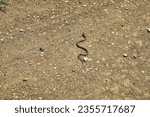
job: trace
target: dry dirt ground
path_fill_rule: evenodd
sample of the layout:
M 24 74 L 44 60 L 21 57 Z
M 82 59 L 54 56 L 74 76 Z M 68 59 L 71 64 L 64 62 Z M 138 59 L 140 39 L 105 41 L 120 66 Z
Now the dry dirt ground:
M 150 99 L 150 20 L 150 0 L 9 0 L 5 13 L 0 10 L 0 99 Z M 83 39 L 82 33 L 85 33 L 87 40 L 79 44 L 88 50 L 88 56 L 84 57 L 86 61 L 83 65 L 77 56 L 85 51 L 76 46 L 77 42 Z

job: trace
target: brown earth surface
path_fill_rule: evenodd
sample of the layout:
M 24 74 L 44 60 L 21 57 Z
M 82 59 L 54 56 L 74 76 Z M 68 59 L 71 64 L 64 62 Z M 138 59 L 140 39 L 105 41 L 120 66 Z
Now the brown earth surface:
M 5 12 L 0 11 L 0 99 L 150 99 L 150 0 L 9 0 Z M 82 64 L 78 57 L 79 53 L 84 55 L 85 51 L 77 47 L 76 43 L 83 39 L 82 34 L 85 33 L 86 41 L 80 43 L 80 45 L 88 50 L 88 56 L 84 56 L 85 63 Z

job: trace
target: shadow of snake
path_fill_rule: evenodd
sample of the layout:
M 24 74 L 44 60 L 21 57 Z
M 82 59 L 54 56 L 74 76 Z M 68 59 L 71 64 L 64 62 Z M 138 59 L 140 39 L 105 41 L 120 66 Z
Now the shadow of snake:
M 79 61 L 80 60 L 82 64 L 85 62 L 86 62 L 84 58 L 82 58 L 88 55 L 88 50 L 85 48 L 79 45 L 81 43 L 85 41 L 86 41 L 86 37 L 84 33 L 82 34 L 83 40 L 78 41 L 76 44 L 77 47 L 85 51 L 85 53 L 83 54 L 79 54 L 78 57 Z

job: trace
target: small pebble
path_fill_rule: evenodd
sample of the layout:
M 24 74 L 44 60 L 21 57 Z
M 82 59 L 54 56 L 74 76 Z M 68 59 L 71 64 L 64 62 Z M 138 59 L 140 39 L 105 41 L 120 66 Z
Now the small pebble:
M 147 28 L 148 33 L 150 33 L 150 28 Z
M 123 54 L 123 57 L 127 57 L 128 55 L 127 54 Z
M 28 78 L 26 78 L 22 80 L 25 82 L 28 81 Z
M 138 57 L 134 54 L 133 53 L 133 58 L 137 59 L 136 58 Z
M 42 100 L 42 97 L 38 97 L 39 100 Z
M 23 29 L 18 30 L 21 32 L 25 32 L 25 30 Z
M 146 72 L 142 70 L 141 72 L 144 74 Z
M 85 60 L 83 61 L 90 61 L 93 60 L 86 57 L 82 58 Z

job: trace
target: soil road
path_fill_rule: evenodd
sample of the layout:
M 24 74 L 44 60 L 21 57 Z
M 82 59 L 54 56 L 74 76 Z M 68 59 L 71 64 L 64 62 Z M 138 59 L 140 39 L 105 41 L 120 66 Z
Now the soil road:
M 5 12 L 0 11 L 0 99 L 150 99 L 150 0 L 9 0 Z M 79 44 L 88 51 L 88 55 L 81 58 L 87 61 L 82 64 L 78 57 L 79 54 L 86 54 L 84 50 L 76 46 L 76 43 L 83 40 L 83 32 L 87 40 Z

